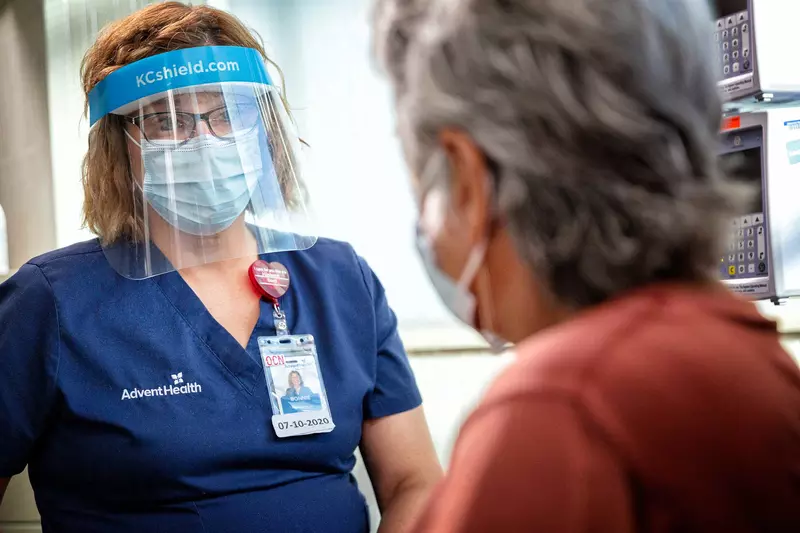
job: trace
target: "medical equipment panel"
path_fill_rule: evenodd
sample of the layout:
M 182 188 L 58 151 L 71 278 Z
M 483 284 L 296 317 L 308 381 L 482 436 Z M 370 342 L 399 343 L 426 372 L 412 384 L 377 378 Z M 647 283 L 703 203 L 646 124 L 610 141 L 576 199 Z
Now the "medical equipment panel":
M 792 0 L 714 0 L 718 18 L 715 23 L 714 34 L 719 64 L 719 85 L 725 102 L 744 99 L 767 102 L 784 102 L 800 99 L 800 63 L 796 58 L 796 51 L 800 43 L 800 2 Z
M 734 291 L 756 299 L 778 299 L 800 295 L 800 109 L 776 109 L 727 117 L 722 128 L 721 160 L 733 180 L 749 184 L 754 193 L 747 205 L 730 222 L 726 247 L 720 259 L 720 278 Z

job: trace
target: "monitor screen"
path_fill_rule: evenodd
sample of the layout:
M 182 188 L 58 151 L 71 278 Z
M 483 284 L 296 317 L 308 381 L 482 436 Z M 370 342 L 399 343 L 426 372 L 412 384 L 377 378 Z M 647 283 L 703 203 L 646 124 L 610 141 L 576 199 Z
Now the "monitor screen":
M 715 0 L 715 2 L 711 4 L 712 9 L 716 8 L 715 14 L 718 18 L 722 18 L 731 15 L 747 10 L 748 6 L 747 0 Z
M 759 146 L 738 151 L 727 153 L 721 156 L 723 167 L 727 170 L 729 175 L 733 180 L 746 183 L 752 185 L 756 192 L 741 216 L 764 212 L 763 205 L 762 157 L 762 148 Z

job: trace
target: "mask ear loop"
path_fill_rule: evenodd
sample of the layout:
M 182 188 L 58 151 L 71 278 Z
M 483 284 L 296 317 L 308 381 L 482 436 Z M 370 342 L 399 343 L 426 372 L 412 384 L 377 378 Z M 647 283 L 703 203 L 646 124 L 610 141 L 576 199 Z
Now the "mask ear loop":
M 131 136 L 127 129 L 128 128 L 123 127 L 124 134 L 128 137 L 128 139 L 141 149 L 143 147 L 142 146 L 139 141 L 138 141 Z
M 494 306 L 491 287 L 487 276 L 480 276 L 478 270 L 484 263 L 490 240 L 496 228 L 498 217 L 497 199 L 499 195 L 497 191 L 499 171 L 499 165 L 491 158 L 487 157 L 486 162 L 491 185 L 489 193 L 492 198 L 490 205 L 494 206 L 488 234 L 476 249 L 475 257 L 480 257 L 473 276 L 477 278 L 477 285 L 476 289 L 485 294 L 488 301 L 488 306 L 477 305 L 477 310 L 480 314 L 481 334 L 490 346 L 491 351 L 496 354 L 502 353 L 509 343 L 494 332 L 495 321 Z

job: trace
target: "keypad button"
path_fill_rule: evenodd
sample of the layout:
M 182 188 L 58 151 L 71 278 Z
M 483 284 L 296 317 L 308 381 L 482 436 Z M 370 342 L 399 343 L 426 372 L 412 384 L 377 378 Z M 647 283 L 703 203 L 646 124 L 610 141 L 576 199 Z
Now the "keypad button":
M 750 227 L 748 227 L 746 233 L 748 237 L 755 235 L 754 234 L 754 228 Z
M 729 27 L 734 25 L 735 24 L 735 20 L 734 17 L 728 17 L 726 21 L 726 25 Z
M 744 274 L 745 272 L 745 265 L 739 265 L 738 269 L 738 273 L 740 274 Z
M 714 37 L 715 37 L 715 41 L 718 42 L 719 42 L 719 37 L 720 39 L 719 32 L 715 32 Z
M 744 48 L 742 52 L 743 57 L 745 58 L 749 58 L 750 54 L 750 49 L 748 48 Z
M 732 70 L 735 74 L 736 73 L 740 71 L 740 66 L 738 62 L 732 64 Z
M 764 273 L 766 271 L 766 267 L 765 263 L 761 262 L 758 266 L 758 270 L 760 273 Z
M 725 65 L 723 69 L 723 73 L 726 75 L 728 75 L 730 72 L 730 67 L 727 65 Z
M 758 258 L 759 260 L 763 260 L 765 257 L 765 253 L 762 251 L 758 253 Z
M 750 67 L 750 62 L 747 60 L 745 60 L 743 64 L 743 68 L 744 70 L 748 70 Z
M 738 50 L 734 50 L 732 53 L 732 57 L 734 60 L 738 60 L 740 55 Z
M 717 29 L 720 30 L 724 29 L 725 25 L 724 19 L 718 19 L 716 25 Z
M 736 261 L 736 257 L 735 254 L 729 254 L 728 257 L 728 262 L 730 262 L 732 263 Z
M 755 264 L 749 264 L 747 269 L 748 271 L 748 273 L 754 273 L 755 271 Z
M 726 54 L 723 55 L 723 62 L 725 63 L 729 63 L 730 59 L 730 55 L 726 53 Z
M 755 246 L 755 241 L 751 239 L 747 241 L 747 248 L 750 249 L 754 248 Z
M 739 46 L 739 39 L 736 39 L 736 38 L 732 40 L 731 44 L 733 48 L 738 48 Z
M 748 14 L 745 10 L 744 12 L 739 13 L 736 21 L 740 23 L 747 20 L 748 18 Z
M 745 246 L 745 245 L 744 241 L 739 241 L 738 244 L 738 249 L 740 250 L 744 250 Z
M 723 46 L 723 50 L 727 51 L 729 48 L 729 44 L 728 42 L 724 42 L 722 46 Z
M 738 254 L 738 261 L 743 263 L 745 255 L 743 252 Z
M 757 234 L 759 235 L 763 235 L 764 230 L 763 227 L 758 227 L 757 230 Z
M 731 35 L 735 37 L 739 35 L 739 31 L 738 27 L 734 27 L 731 31 Z
M 732 265 L 728 267 L 728 271 L 729 275 L 734 276 L 736 273 L 736 266 Z
M 749 30 L 749 25 L 746 23 L 742 25 L 741 30 L 742 33 L 747 33 Z
M 749 261 L 753 261 L 755 258 L 755 252 L 748 252 L 748 259 Z
M 740 238 L 744 237 L 744 229 L 740 229 L 736 232 L 736 236 Z
M 728 30 L 724 30 L 722 33 L 722 37 L 723 39 L 727 39 L 729 35 L 729 34 Z

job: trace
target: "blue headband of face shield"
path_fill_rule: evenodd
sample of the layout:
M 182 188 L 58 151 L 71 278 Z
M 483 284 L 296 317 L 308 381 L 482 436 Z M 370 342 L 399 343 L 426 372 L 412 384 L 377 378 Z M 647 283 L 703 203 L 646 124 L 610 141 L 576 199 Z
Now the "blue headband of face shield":
M 259 202 L 262 210 L 275 209 L 282 198 L 274 173 L 266 131 L 260 121 L 252 125 L 241 124 L 235 137 L 223 140 L 206 134 L 188 139 L 178 147 L 168 140 L 163 141 L 149 137 L 141 144 L 144 172 L 141 188 L 149 203 L 161 217 L 180 230 L 193 235 L 209 235 L 224 230 L 238 217 L 251 202 Z M 140 105 L 186 90 L 203 90 L 207 87 L 225 86 L 224 94 L 227 106 L 238 100 L 250 100 L 252 109 L 258 107 L 253 99 L 253 88 L 272 86 L 262 58 L 257 51 L 249 48 L 224 46 L 211 46 L 177 50 L 146 58 L 121 68 L 107 76 L 89 93 L 90 121 L 92 125 L 109 113 L 124 115 L 141 112 Z M 141 131 L 147 128 L 137 124 Z
M 90 126 L 108 114 L 119 110 L 130 104 L 167 91 L 202 85 L 235 82 L 273 86 L 272 81 L 265 67 L 264 61 L 259 52 L 251 48 L 228 46 L 208 46 L 177 50 L 149 57 L 123 67 L 111 73 L 94 87 L 88 94 Z

